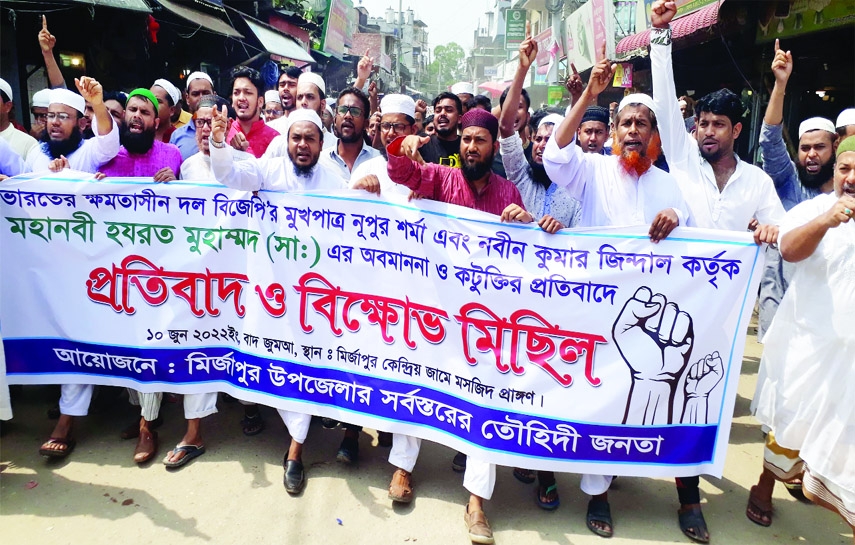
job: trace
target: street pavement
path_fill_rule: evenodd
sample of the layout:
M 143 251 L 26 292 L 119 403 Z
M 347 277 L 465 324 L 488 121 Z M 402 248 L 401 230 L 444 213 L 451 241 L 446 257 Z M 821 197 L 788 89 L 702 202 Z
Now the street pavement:
M 179 471 L 168 472 L 160 461 L 184 433 L 182 403 L 164 403 L 162 413 L 167 422 L 158 430 L 162 446 L 155 461 L 139 468 L 131 461 L 135 440 L 122 441 L 118 434 L 136 415 L 124 399 L 102 412 L 77 420 L 77 449 L 67 460 L 49 461 L 36 452 L 53 427 L 45 412 L 57 400 L 54 388 L 30 386 L 13 391 L 14 420 L 3 424 L 0 447 L 0 544 L 125 544 L 334 545 L 341 544 L 468 544 L 462 515 L 469 494 L 462 488 L 462 476 L 451 471 L 452 449 L 424 441 L 414 476 L 416 498 L 410 506 L 392 505 L 386 490 L 394 468 L 387 463 L 388 448 L 378 447 L 374 430 L 361 434 L 359 465 L 346 468 L 334 460 L 343 432 L 313 424 L 303 453 L 309 478 L 302 496 L 290 497 L 282 486 L 282 459 L 289 438 L 283 424 L 273 409 L 263 409 L 267 427 L 258 437 L 244 437 L 240 430 L 241 404 L 220 402 L 220 412 L 202 421 L 208 452 Z M 763 444 L 759 425 L 748 413 L 762 350 L 751 327 L 749 331 L 723 479 L 701 478 L 704 512 L 715 544 L 782 544 L 829 545 L 853 543 L 851 530 L 834 513 L 792 499 L 781 485 L 776 488 L 774 523 L 767 529 L 751 523 L 744 514 L 749 489 L 761 472 Z M 553 544 L 580 545 L 607 543 L 587 530 L 584 520 L 587 498 L 579 490 L 579 476 L 567 474 L 557 475 L 562 505 L 553 513 L 535 506 L 535 485 L 525 485 L 514 479 L 510 468 L 499 467 L 495 493 L 485 507 L 499 545 Z M 616 534 L 608 543 L 670 544 L 691 542 L 678 529 L 676 513 L 678 505 L 673 479 L 618 478 L 609 493 Z

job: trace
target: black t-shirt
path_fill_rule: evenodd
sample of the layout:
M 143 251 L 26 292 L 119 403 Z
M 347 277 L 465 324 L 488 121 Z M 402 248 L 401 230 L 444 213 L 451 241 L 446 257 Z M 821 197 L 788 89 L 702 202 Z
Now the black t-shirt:
M 426 163 L 439 164 L 456 168 L 460 168 L 460 136 L 450 141 L 443 140 L 437 137 L 437 135 L 430 136 L 430 142 L 419 148 L 419 152 Z

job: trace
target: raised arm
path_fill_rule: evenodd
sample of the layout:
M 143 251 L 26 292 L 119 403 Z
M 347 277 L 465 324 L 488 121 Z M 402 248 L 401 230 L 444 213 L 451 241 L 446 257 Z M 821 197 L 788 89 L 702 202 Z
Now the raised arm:
M 675 166 L 679 163 L 689 160 L 697 154 L 692 145 L 692 137 L 686 130 L 684 120 L 680 111 L 673 75 L 671 35 L 670 22 L 676 14 L 676 3 L 672 1 L 656 0 L 651 9 L 651 22 L 654 28 L 651 32 L 650 51 L 654 104 L 663 150 L 670 165 Z
M 53 50 L 56 44 L 56 39 L 49 31 L 47 26 L 46 17 L 42 14 L 42 28 L 38 35 L 38 40 L 45 64 L 50 88 L 66 87 L 64 79 L 54 56 Z
M 241 190 L 252 191 L 263 189 L 262 178 L 257 159 L 253 158 L 235 162 L 233 155 L 233 148 L 225 143 L 226 130 L 229 125 L 228 113 L 225 104 L 221 110 L 214 109 L 209 149 L 213 176 L 218 182 L 228 187 Z
M 103 99 L 103 89 L 100 83 L 92 77 L 85 76 L 74 80 L 75 86 L 82 97 L 93 107 L 94 117 L 92 125 L 96 143 L 94 159 L 101 166 L 112 159 L 118 154 L 120 146 L 120 139 L 118 127 L 114 122 L 113 118 L 107 109 Z
M 536 42 L 532 39 L 530 23 L 526 22 L 526 37 L 519 47 L 519 60 L 517 69 L 514 78 L 504 102 L 499 120 L 499 130 L 501 138 L 507 138 L 515 132 L 514 128 L 516 116 L 519 108 L 519 103 L 523 84 L 532 64 L 536 57 L 538 50 Z
M 367 49 L 364 56 L 360 60 L 357 65 L 357 77 L 353 86 L 361 90 L 364 88 L 366 82 L 370 76 L 373 69 L 374 59 L 369 56 L 370 49 Z
M 793 68 L 793 60 L 791 52 L 781 50 L 779 40 L 775 41 L 775 53 L 771 68 L 775 81 L 764 117 L 759 140 L 764 171 L 771 177 L 781 197 L 786 199 L 790 194 L 798 191 L 798 174 L 795 166 L 791 159 L 783 138 L 783 108 L 787 84 Z
M 562 123 L 555 129 L 549 143 L 555 142 L 559 149 L 564 148 L 574 140 L 582 118 L 589 104 L 595 103 L 598 95 L 609 85 L 614 72 L 615 66 L 610 64 L 604 53 L 603 58 L 595 65 L 592 71 L 588 85 L 583 91 L 579 101 L 574 105 Z

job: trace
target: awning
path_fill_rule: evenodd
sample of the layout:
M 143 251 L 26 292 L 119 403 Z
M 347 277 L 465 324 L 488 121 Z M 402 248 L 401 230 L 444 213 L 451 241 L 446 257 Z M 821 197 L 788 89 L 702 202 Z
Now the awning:
M 72 4 L 78 4 L 95 7 L 106 7 L 118 9 L 125 9 L 134 11 L 138 11 L 151 14 L 151 10 L 144 0 L 67 0 L 63 3 Z M 31 0 L 4 0 L 4 2 L 35 3 Z M 39 3 L 44 4 L 44 2 Z
M 214 16 L 185 6 L 171 0 L 156 0 L 156 2 L 172 13 L 196 25 L 201 28 L 204 28 L 212 32 L 234 38 L 244 38 L 241 34 L 230 25 Z
M 716 2 L 671 22 L 672 37 L 674 41 L 691 35 L 697 31 L 713 26 L 717 23 L 720 5 L 724 2 Z M 624 38 L 616 45 L 616 53 L 619 57 L 624 58 L 631 56 L 630 53 L 646 48 L 650 41 L 650 29 Z
M 486 82 L 478 85 L 479 88 L 484 89 L 488 91 L 493 95 L 501 95 L 504 90 L 511 82 Z
M 255 21 L 247 17 L 243 18 L 253 33 L 261 43 L 264 49 L 269 53 L 297 61 L 308 63 L 316 62 L 314 58 L 298 43 L 292 38 L 280 33 L 272 28 Z

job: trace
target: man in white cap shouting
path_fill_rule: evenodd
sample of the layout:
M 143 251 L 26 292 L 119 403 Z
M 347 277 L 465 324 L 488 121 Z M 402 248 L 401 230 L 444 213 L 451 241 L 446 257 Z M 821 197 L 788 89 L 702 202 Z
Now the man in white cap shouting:
M 849 108 L 842 111 L 839 115 L 836 121 L 836 128 L 840 141 L 850 136 L 855 135 L 855 108 Z
M 32 152 L 39 153 L 37 140 L 28 134 L 14 127 L 11 122 L 10 115 L 14 105 L 13 100 L 14 96 L 10 84 L 4 80 L 0 78 L 0 137 L 7 141 L 12 150 L 24 159 Z
M 119 129 L 103 102 L 103 91 L 101 85 L 95 79 L 85 76 L 74 81 L 80 95 L 66 89 L 52 89 L 47 117 L 47 128 L 40 145 L 41 153 L 27 156 L 27 171 L 41 171 L 51 168 L 55 170 L 67 166 L 73 169 L 94 174 L 104 164 L 117 155 L 120 145 Z M 91 104 L 94 111 L 94 122 L 92 126 L 95 137 L 84 142 L 79 127 L 79 121 L 83 116 L 87 101 Z
M 818 117 L 807 119 L 800 124 L 798 131 L 799 140 L 796 161 L 791 160 L 783 135 L 783 110 L 786 87 L 793 68 L 793 57 L 790 51 L 782 50 L 777 39 L 771 68 L 775 81 L 764 117 L 759 140 L 764 171 L 771 177 L 784 207 L 788 211 L 798 204 L 833 190 L 834 154 L 838 138 L 834 125 L 830 120 Z M 750 491 L 746 515 L 752 521 L 762 526 L 769 526 L 772 521 L 772 495 L 776 481 L 782 481 L 790 493 L 797 497 L 801 495 L 802 462 L 797 452 L 782 448 L 776 443 L 774 430 L 770 430 L 766 437 L 763 470 L 758 482 Z M 778 249 L 769 247 L 766 252 L 766 261 L 760 286 L 758 332 L 758 337 L 762 342 L 792 277 L 794 266 L 784 261 Z M 763 384 L 766 373 L 765 359 L 758 373 L 758 384 Z M 752 401 L 752 412 L 756 407 L 758 396 Z
M 264 107 L 262 111 L 265 122 L 269 127 L 269 123 L 284 116 L 284 111 L 278 91 L 274 90 L 267 90 L 264 95 Z
M 474 94 L 474 88 L 472 83 L 468 82 L 459 82 L 452 85 L 451 89 L 451 93 L 457 95 L 463 105 L 465 105 L 469 99 L 473 98 Z M 465 113 L 466 109 L 462 112 Z
M 186 79 L 186 90 L 184 94 L 186 104 L 191 115 L 195 113 L 199 106 L 200 101 L 203 96 L 215 94 L 212 81 L 209 75 L 204 72 L 197 71 L 190 74 Z M 169 143 L 176 145 L 181 152 L 182 160 L 185 160 L 194 154 L 199 151 L 196 142 L 196 130 L 195 123 L 189 122 L 181 127 L 176 129 L 169 138 Z
M 543 154 L 543 164 L 551 180 L 567 189 L 582 205 L 580 226 L 649 225 L 649 238 L 654 242 L 666 238 L 675 227 L 689 224 L 688 209 L 676 179 L 653 165 L 660 152 L 652 98 L 646 95 L 630 94 L 620 102 L 616 116 L 613 155 L 608 156 L 584 152 L 575 142 L 577 131 L 588 105 L 595 102 L 598 95 L 611 83 L 614 67 L 604 58 L 594 66 L 587 86 L 562 123 L 554 130 Z M 607 493 L 612 479 L 610 475 L 584 475 L 582 490 L 592 496 L 586 517 L 587 527 L 596 534 L 607 537 L 612 535 L 613 527 Z

